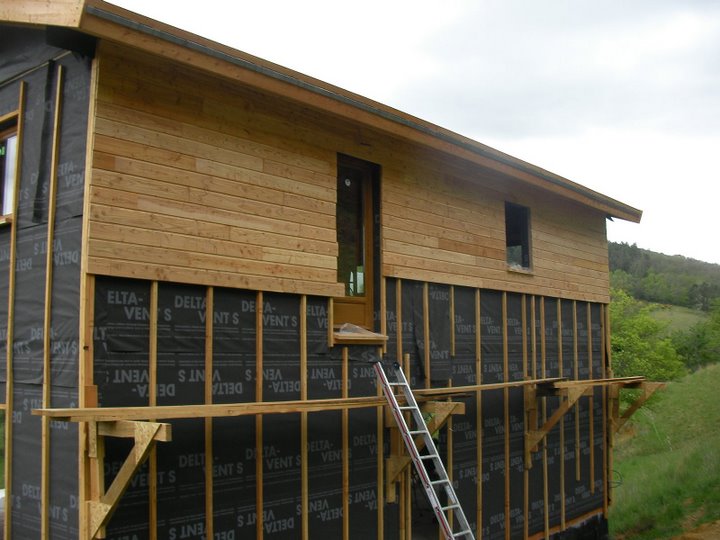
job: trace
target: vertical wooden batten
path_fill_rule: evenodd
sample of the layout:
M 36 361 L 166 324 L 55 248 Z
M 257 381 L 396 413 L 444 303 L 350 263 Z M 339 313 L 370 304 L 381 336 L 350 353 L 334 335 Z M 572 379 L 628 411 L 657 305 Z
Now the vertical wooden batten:
M 12 501 L 12 421 L 8 421 L 7 414 L 8 410 L 12 419 L 14 378 L 13 373 L 14 316 L 17 249 L 17 223 L 12 223 L 12 229 L 10 241 L 8 288 L 8 304 L 6 348 L 6 394 L 5 409 L 6 413 L 5 424 L 5 501 Z M 18 196 L 20 185 L 22 156 L 26 93 L 26 84 L 23 80 L 20 84 L 17 123 L 17 140 L 19 141 L 15 167 L 16 172 L 14 189 L 15 197 L 13 212 L 13 216 L 17 216 L 19 204 Z M 4 538 L 11 538 L 11 512 L 5 511 Z M 6 503 L 6 508 L 10 507 Z
M 595 470 L 594 463 L 595 459 L 594 450 L 594 395 L 588 396 L 589 418 L 589 433 L 590 469 L 590 483 L 591 493 L 595 494 Z M 593 380 L 593 365 L 594 359 L 593 355 L 592 334 L 592 317 L 591 304 L 587 303 L 587 325 L 588 333 L 587 341 L 589 364 L 589 379 Z
M 505 536 L 506 540 L 510 540 L 511 525 L 510 512 L 510 491 L 511 487 L 510 482 L 510 423 L 509 400 L 509 389 L 506 385 L 503 389 L 503 420 L 504 442 L 504 461 L 505 465 L 504 484 L 504 518 Z M 509 361 L 508 338 L 508 317 L 507 292 L 503 292 L 502 297 L 502 333 L 503 367 L 503 382 L 509 382 Z
M 350 536 L 350 526 L 349 503 L 350 494 L 349 465 L 349 411 L 343 408 L 342 413 L 341 427 L 342 433 L 342 479 L 343 501 L 343 527 L 342 536 L 343 540 L 349 540 Z M 346 345 L 342 350 L 342 398 L 347 399 L 349 395 L 349 351 Z
M 156 280 L 151 283 L 150 296 L 149 346 L 148 370 L 149 372 L 148 395 L 149 406 L 157 406 L 157 395 L 158 337 L 158 308 L 159 284 Z M 157 508 L 158 476 L 157 449 L 153 446 L 148 456 L 149 480 L 149 535 L 152 540 L 157 540 L 158 515 Z
M 79 404 L 84 407 L 98 406 L 97 389 L 94 383 L 94 348 L 93 341 L 94 323 L 95 277 L 88 272 L 89 219 L 82 219 L 81 248 L 79 334 L 82 343 L 78 377 Z M 85 422 L 78 425 L 78 435 L 79 501 L 79 530 L 81 539 L 88 537 L 89 515 L 86 503 L 90 498 L 90 485 L 98 481 L 98 468 L 87 455 L 88 430 Z M 83 196 L 83 216 L 90 216 L 90 200 L 91 177 L 95 131 L 96 104 L 100 63 L 100 59 L 96 56 L 92 61 L 91 67 L 89 93 L 89 107 L 86 139 L 85 172 Z
M 483 503 L 482 482 L 483 475 L 482 460 L 482 444 L 483 440 L 482 431 L 482 392 L 478 389 L 475 396 L 476 400 L 476 417 L 478 420 L 478 424 L 476 431 L 476 458 L 477 476 L 480 480 L 477 483 L 476 491 L 477 503 L 476 515 L 477 525 L 477 530 L 481 532 L 483 527 L 482 512 Z M 476 356 L 475 360 L 476 380 L 476 384 L 482 384 L 481 323 L 481 296 L 480 289 L 475 289 L 475 340 Z
M 205 518 L 206 538 L 214 538 L 214 493 L 213 470 L 214 457 L 213 446 L 213 418 L 204 418 L 205 449 Z M 204 400 L 205 404 L 213 404 L 213 356 L 214 350 L 213 346 L 214 324 L 214 287 L 206 287 L 205 321 L 205 361 Z
M 255 461 L 256 483 L 256 514 L 257 518 L 256 535 L 256 540 L 263 540 L 263 534 L 262 522 L 263 510 L 263 414 L 257 414 L 255 418 L 256 422 L 255 430 L 256 440 L 256 457 Z M 256 295 L 256 381 L 256 401 L 261 402 L 263 399 L 263 291 L 258 291 Z
M 559 423 L 560 437 L 560 487 L 561 521 L 561 528 L 563 531 L 566 527 L 565 475 L 565 418 L 564 414 Z M 562 313 L 562 299 L 557 299 L 557 344 L 558 354 L 559 376 L 563 378 L 563 336 Z
M 300 444 L 301 468 L 301 534 L 303 540 L 309 540 L 309 504 L 308 500 L 309 494 L 308 457 L 308 412 L 301 412 L 301 440 Z M 300 299 L 299 327 L 300 337 L 300 399 L 303 401 L 307 400 L 308 367 L 307 364 L 307 296 L 302 295 Z
M 42 397 L 43 407 L 47 408 L 51 407 L 51 356 L 53 268 L 53 260 L 57 191 L 57 181 L 62 109 L 62 95 L 64 75 L 63 65 L 58 65 L 54 109 L 54 120 L 49 181 L 49 192 L 48 196 L 45 283 L 43 337 L 43 384 Z M 42 447 L 41 470 L 41 538 L 46 538 L 50 537 L 49 522 L 50 488 L 50 417 L 43 417 L 41 431 Z

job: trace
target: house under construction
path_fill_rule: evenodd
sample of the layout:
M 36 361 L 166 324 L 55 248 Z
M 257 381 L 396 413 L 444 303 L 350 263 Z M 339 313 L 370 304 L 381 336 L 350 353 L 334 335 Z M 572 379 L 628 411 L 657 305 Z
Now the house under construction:
M 624 420 L 618 410 L 618 391 L 627 387 L 654 388 L 640 379 L 612 378 L 608 316 L 609 288 L 606 218 L 639 222 L 642 212 L 556 175 L 434 125 L 331 85 L 97 0 L 13 0 L 0 6 L 0 264 L 0 342 L 8 360 L 0 363 L 5 429 L 6 538 L 217 539 L 343 538 L 405 540 L 436 533 L 426 498 L 413 480 L 412 465 L 377 380 L 373 362 L 399 363 L 408 376 L 475 538 L 604 538 L 610 502 L 613 433 Z

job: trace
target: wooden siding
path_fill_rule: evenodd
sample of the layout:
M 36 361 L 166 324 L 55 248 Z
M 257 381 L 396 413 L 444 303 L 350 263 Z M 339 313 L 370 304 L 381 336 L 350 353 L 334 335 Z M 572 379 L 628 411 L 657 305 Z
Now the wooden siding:
M 382 168 L 381 190 L 382 274 L 386 276 L 602 302 L 607 302 L 609 282 L 604 214 L 569 200 L 430 149 L 361 127 L 339 118 L 242 87 L 237 84 L 104 42 L 100 49 L 100 73 L 90 194 L 88 268 L 92 273 L 331 296 L 342 294 L 342 287 L 336 283 L 335 183 L 337 153 L 344 153 L 379 164 Z M 505 261 L 504 201 L 508 200 L 531 208 L 532 273 L 510 271 Z
M 150 59 L 112 53 L 104 47 L 100 59 L 100 79 L 91 180 L 88 240 L 89 271 L 93 273 L 332 296 L 343 291 L 336 283 L 335 190 L 335 153 L 308 152 L 302 143 L 293 146 L 291 139 L 274 145 L 267 137 L 254 137 L 247 129 L 254 124 L 247 113 L 250 103 L 202 78 L 169 65 L 150 65 Z M 224 99 L 231 105 L 223 111 L 217 104 Z

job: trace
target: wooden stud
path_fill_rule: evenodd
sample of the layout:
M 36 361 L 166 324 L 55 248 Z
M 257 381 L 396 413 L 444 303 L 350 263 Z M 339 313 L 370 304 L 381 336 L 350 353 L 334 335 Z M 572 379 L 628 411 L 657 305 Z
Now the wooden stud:
M 423 282 L 423 323 L 424 345 L 424 357 L 425 379 L 425 388 L 431 388 L 431 368 L 430 339 L 429 290 L 429 286 L 427 282 Z
M 548 473 L 547 441 L 543 441 L 543 487 L 544 509 L 544 526 L 545 538 L 549 539 L 550 532 L 549 517 Z M 541 361 L 541 377 L 546 378 L 546 352 L 545 297 L 540 297 L 540 315 L 541 319 L 540 323 L 541 331 L 540 355 Z M 542 421 L 545 422 L 547 418 L 547 405 L 546 398 L 542 397 Z
M 505 464 L 504 487 L 504 516 L 505 536 L 506 540 L 510 540 L 511 523 L 510 518 L 510 445 L 509 392 L 509 388 L 505 387 L 503 391 L 504 436 L 504 458 Z M 507 292 L 502 292 L 502 336 L 503 358 L 503 376 L 504 382 L 509 382 L 509 369 L 508 332 L 507 317 L 508 319 Z
M 6 414 L 5 423 L 5 501 L 12 501 L 12 479 L 13 475 L 12 462 L 12 421 L 14 381 L 13 368 L 14 317 L 17 246 L 17 224 L 13 223 L 10 238 L 10 248 L 8 286 L 8 305 L 6 346 L 6 393 L 5 410 L 10 412 L 10 419 Z M 26 83 L 21 81 L 19 91 L 19 100 L 17 122 L 17 140 L 19 141 L 15 167 L 16 172 L 14 186 L 15 198 L 13 212 L 13 217 L 18 215 L 22 156 L 26 93 Z M 4 538 L 11 538 L 11 512 L 5 511 Z M 10 504 L 5 503 L 7 508 L 11 508 Z
M 590 485 L 591 493 L 594 494 L 595 490 L 595 481 L 594 430 L 594 396 L 588 397 L 589 415 L 589 439 L 590 461 Z M 592 320 L 591 305 L 588 301 L 587 308 L 587 321 L 588 335 L 587 340 L 589 363 L 589 378 L 591 381 L 594 377 L 593 372 L 593 366 L 592 329 Z
M 80 376 L 80 402 L 82 406 L 98 406 L 97 392 L 93 382 L 92 362 L 94 351 L 93 333 L 94 325 L 95 276 L 82 273 L 80 286 L 81 298 L 79 318 L 81 331 Z M 79 424 L 78 462 L 79 472 L 79 494 L 80 498 L 79 513 L 79 538 L 88 538 L 89 519 L 86 502 L 92 499 L 97 500 L 99 495 L 92 492 L 91 486 L 97 486 L 104 477 L 102 459 L 98 457 L 97 453 L 91 454 L 88 445 L 89 435 L 88 426 L 94 426 L 95 422 Z
M 148 368 L 149 372 L 148 395 L 149 403 L 151 407 L 157 406 L 157 391 L 158 381 L 157 376 L 158 354 L 158 308 L 159 284 L 156 280 L 151 283 L 150 296 L 149 346 Z M 158 474 L 157 451 L 154 445 L 149 452 L 148 464 L 149 476 L 148 488 L 149 494 L 149 536 L 151 540 L 157 540 L 158 513 L 157 508 L 157 501 L 158 485 L 157 478 Z
M 560 486 L 561 520 L 561 528 L 563 531 L 566 527 L 565 480 L 565 443 L 564 414 L 560 420 L 560 452 Z M 560 377 L 563 377 L 564 368 L 563 363 L 563 337 L 562 314 L 562 300 L 557 298 L 557 319 L 558 323 L 557 336 L 557 347 L 558 351 L 559 373 Z
M 577 482 L 581 481 L 581 463 L 580 412 L 581 401 L 578 401 L 574 409 L 575 417 L 575 459 L 576 469 L 575 473 Z M 574 373 L 574 380 L 579 380 L 579 360 L 578 337 L 577 310 L 577 302 L 573 299 L 573 351 Z
M 309 536 L 309 482 L 308 459 L 308 412 L 301 412 L 301 447 L 300 451 L 301 459 L 301 534 L 303 540 L 308 540 Z M 300 314 L 299 312 L 300 324 L 299 328 L 300 336 L 300 397 L 301 401 L 306 401 L 308 396 L 307 387 L 308 380 L 307 347 L 307 295 L 302 295 L 300 299 Z
M 482 480 L 483 476 L 482 459 L 482 444 L 483 440 L 482 431 L 483 427 L 482 414 L 482 392 L 478 389 L 475 394 L 476 400 L 476 460 L 477 476 L 478 480 L 476 490 L 477 506 L 476 510 L 477 530 L 482 532 L 482 520 L 483 503 Z M 476 356 L 475 360 L 476 382 L 478 386 L 482 384 L 481 319 L 481 296 L 480 289 L 475 289 L 475 338 Z
M 350 491 L 349 468 L 349 415 L 346 409 L 342 411 L 342 454 L 343 458 L 342 467 L 343 510 L 343 531 L 342 536 L 343 540 L 349 540 L 350 534 L 350 524 L 349 505 Z M 349 395 L 349 355 L 348 346 L 342 348 L 342 398 L 347 399 Z
M 259 413 L 256 417 L 256 484 L 256 540 L 263 540 L 263 535 L 262 519 L 264 502 L 263 499 L 263 415 Z M 262 401 L 263 397 L 263 291 L 258 291 L 256 297 L 256 401 Z
M 411 471 L 409 467 L 408 467 L 405 474 L 405 499 L 406 509 L 405 518 L 406 536 L 407 540 L 412 540 L 412 486 Z M 402 365 L 405 373 L 406 379 L 410 381 L 410 353 L 404 353 Z
M 204 418 L 205 440 L 205 516 L 206 538 L 214 538 L 214 493 L 213 470 L 214 457 L 213 446 L 213 418 Z M 214 329 L 214 287 L 207 287 L 206 292 L 205 323 L 205 363 L 204 400 L 205 404 L 213 404 L 213 361 L 214 345 L 213 341 Z
M 334 302 L 332 297 L 329 297 L 327 301 L 328 301 L 328 345 L 331 349 L 334 345 Z
M 456 345 L 455 324 L 455 287 L 451 285 L 450 288 L 450 306 L 449 310 L 450 322 L 450 353 L 453 358 L 456 354 L 455 349 Z
M 396 281 L 396 303 L 395 307 L 396 317 L 396 360 L 400 366 L 403 366 L 403 328 L 402 305 L 402 280 L 398 278 Z M 405 473 L 402 477 L 399 487 L 399 537 L 403 540 L 409 540 L 408 532 L 406 526 L 408 518 L 408 510 L 409 492 L 407 482 L 409 473 Z M 392 430 L 390 443 L 391 451 L 393 455 L 403 452 L 404 445 L 400 439 L 400 433 L 396 430 Z
M 380 282 L 380 333 L 385 336 L 389 335 L 388 334 L 387 329 L 387 278 L 383 276 Z M 382 354 L 387 353 L 387 342 L 385 342 L 382 348 Z
M 529 380 L 528 365 L 528 345 L 527 334 L 528 330 L 527 323 L 527 295 L 522 295 L 521 307 L 522 311 L 521 320 L 522 332 L 523 380 Z M 523 537 L 527 539 L 529 531 L 529 468 L 528 463 L 524 463 L 523 472 Z M 525 420 L 527 426 L 528 419 L 526 415 Z
M 51 336 L 52 330 L 51 323 L 52 303 L 53 259 L 57 190 L 57 181 L 62 109 L 62 95 L 64 75 L 64 69 L 62 65 L 58 65 L 55 98 L 55 104 L 50 173 L 47 218 L 46 261 L 44 307 L 43 340 L 43 380 L 42 397 L 43 407 L 47 408 L 51 406 Z M 49 538 L 50 474 L 50 459 L 51 447 L 49 418 L 43 418 L 41 428 L 41 495 L 41 538 Z
M 87 248 L 89 237 L 89 219 L 82 219 L 80 277 L 80 311 L 79 316 L 82 344 L 79 369 L 79 401 L 82 406 L 97 406 L 97 390 L 94 384 L 93 370 L 94 366 L 94 351 L 93 346 L 95 283 L 94 276 L 88 274 Z M 80 501 L 79 508 L 79 536 L 84 539 L 89 536 L 89 519 L 86 502 L 90 496 L 90 485 L 97 480 L 98 472 L 97 463 L 92 464 L 92 460 L 86 457 L 86 452 L 88 433 L 85 424 L 80 424 L 78 430 L 78 458 L 79 478 L 78 493 Z M 83 216 L 90 216 L 90 174 L 94 150 L 96 109 L 100 59 L 97 55 L 92 61 L 90 74 L 88 120 L 87 120 L 84 191 L 83 200 Z
M 384 540 L 384 508 L 385 504 L 384 487 L 384 478 L 385 474 L 384 467 L 384 454 L 383 450 L 384 446 L 384 406 L 378 406 L 376 412 L 376 419 L 377 429 L 376 433 L 377 447 L 377 463 L 378 469 L 377 478 L 378 500 L 378 512 L 377 521 L 378 531 L 377 540 Z M 377 384 L 376 393 L 378 398 L 383 398 L 383 391 L 381 385 Z M 382 358 L 383 347 L 379 347 L 377 353 L 379 358 Z
M 604 386 L 602 389 L 602 423 L 604 436 L 603 437 L 603 457 L 602 461 L 603 467 L 603 515 L 607 518 L 609 509 L 608 490 L 609 481 L 608 476 L 609 472 L 608 467 L 608 455 L 610 451 L 608 444 L 608 425 L 607 406 L 608 402 L 607 397 L 608 395 L 607 390 Z M 606 318 L 605 314 L 607 305 L 600 305 L 601 313 L 600 319 L 601 331 L 601 363 L 602 369 L 601 374 L 602 378 L 606 378 L 607 374 L 606 367 Z

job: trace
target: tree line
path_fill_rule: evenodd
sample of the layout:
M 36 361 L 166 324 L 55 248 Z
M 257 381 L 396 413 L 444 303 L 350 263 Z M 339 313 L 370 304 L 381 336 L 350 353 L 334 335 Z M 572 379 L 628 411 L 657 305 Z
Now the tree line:
M 678 255 L 671 256 L 640 248 L 635 244 L 609 242 L 609 263 L 612 287 L 624 290 L 637 299 L 652 302 L 688 307 L 705 311 L 710 311 L 714 300 L 720 298 L 720 265 L 705 262 Z
M 674 380 L 699 367 L 720 361 L 720 266 L 679 256 L 669 256 L 622 243 L 610 243 L 611 294 L 612 350 L 615 376 L 643 375 L 652 380 Z M 685 331 L 667 332 L 667 325 L 652 316 L 652 311 L 658 307 L 652 303 L 668 304 L 698 309 L 708 313 L 708 317 Z

